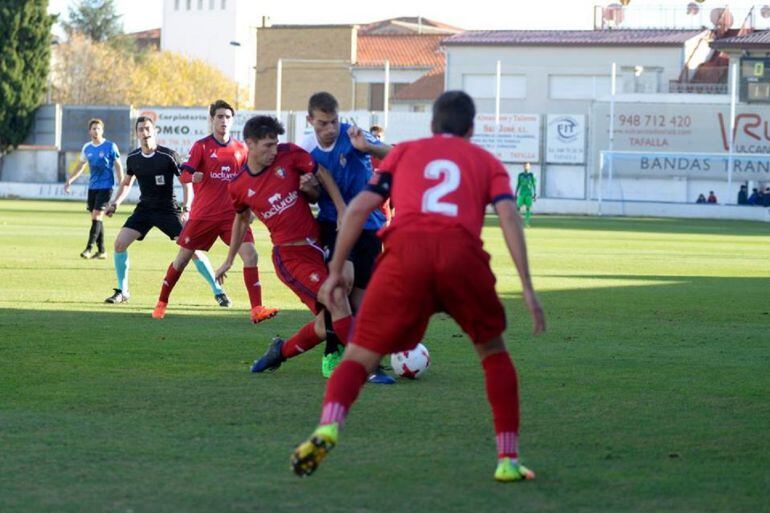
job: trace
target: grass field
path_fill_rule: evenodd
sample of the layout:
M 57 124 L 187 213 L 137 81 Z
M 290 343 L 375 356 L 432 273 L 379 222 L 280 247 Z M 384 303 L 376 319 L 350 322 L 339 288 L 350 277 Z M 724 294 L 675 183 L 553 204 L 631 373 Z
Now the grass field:
M 288 469 L 288 453 L 315 427 L 323 391 L 319 350 L 298 358 L 271 375 L 250 375 L 247 367 L 277 332 L 287 336 L 310 318 L 297 299 L 275 279 L 265 231 L 256 232 L 265 303 L 283 309 L 278 318 L 256 327 L 248 323 L 247 297 L 238 271 L 226 283 L 236 305 L 228 311 L 218 308 L 205 284 L 191 266 L 177 285 L 166 320 L 150 319 L 162 277 L 177 248 L 157 231 L 130 248 L 132 301 L 124 306 L 101 303 L 115 285 L 112 261 L 81 261 L 89 221 L 81 203 L 1 201 L 0 206 L 0 512 L 475 512 L 770 512 L 770 228 L 768 224 L 695 220 L 535 217 L 527 235 L 533 276 L 549 322 L 547 334 L 534 339 L 520 298 L 518 281 L 492 217 L 484 234 L 510 318 L 507 339 L 519 371 L 522 394 L 522 450 L 525 463 L 539 473 L 535 482 L 500 486 L 491 479 L 495 461 L 494 439 L 480 368 L 466 339 L 446 316 L 436 316 L 425 339 L 434 363 L 424 380 L 387 387 L 367 386 L 350 416 L 340 444 L 316 475 L 300 481 Z M 107 239 L 112 242 L 129 209 L 106 223 Z M 215 268 L 222 261 L 225 247 L 218 243 L 210 255 Z

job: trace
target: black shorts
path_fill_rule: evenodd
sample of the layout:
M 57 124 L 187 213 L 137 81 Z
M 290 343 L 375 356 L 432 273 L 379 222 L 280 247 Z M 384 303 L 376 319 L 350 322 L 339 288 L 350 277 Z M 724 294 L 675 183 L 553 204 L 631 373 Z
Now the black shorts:
M 377 230 L 363 230 L 352 250 L 348 258 L 354 265 L 354 287 L 362 289 L 366 288 L 371 278 L 373 272 L 375 261 L 382 251 L 382 243 L 377 234 Z M 330 259 L 333 254 L 337 233 L 337 227 L 336 222 L 319 221 L 321 233 L 321 243 L 327 251 Z
M 87 197 L 87 209 L 90 213 L 95 210 L 100 211 L 106 210 L 110 202 L 113 190 L 111 189 L 89 189 Z
M 172 207 L 158 208 L 152 208 L 137 206 L 133 213 L 126 221 L 123 227 L 132 229 L 137 231 L 141 234 L 138 240 L 143 240 L 146 235 L 153 227 L 157 227 L 171 239 L 175 240 L 181 232 L 183 227 L 180 217 L 180 213 L 177 209 Z

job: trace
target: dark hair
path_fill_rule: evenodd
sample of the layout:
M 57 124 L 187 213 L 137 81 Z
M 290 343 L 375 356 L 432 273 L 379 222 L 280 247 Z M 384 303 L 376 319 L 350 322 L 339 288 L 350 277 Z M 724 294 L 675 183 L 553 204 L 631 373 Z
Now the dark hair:
M 104 129 L 104 123 L 101 119 L 97 118 L 91 118 L 93 119 L 89 120 L 88 126 L 89 130 L 91 129 L 94 124 L 96 124 L 101 125 Z
M 446 133 L 464 137 L 472 128 L 476 112 L 473 101 L 468 94 L 462 91 L 447 91 L 440 96 L 433 104 L 433 115 L 431 125 L 432 132 L 436 134 Z
M 152 118 L 148 116 L 140 116 L 136 119 L 135 126 L 135 131 L 136 129 L 140 123 L 147 122 L 149 121 L 154 127 L 156 125 L 155 124 Z
M 327 114 L 333 114 L 337 112 L 339 106 L 335 97 L 331 94 L 327 92 L 317 92 L 311 96 L 308 102 L 308 113 L 311 117 L 315 109 Z
M 229 103 L 221 99 L 219 99 L 210 105 L 209 110 L 210 117 L 214 117 L 215 114 L 218 109 L 230 109 L 232 116 L 235 116 L 235 111 L 233 107 Z
M 384 130 L 381 126 L 377 125 L 372 125 L 369 130 L 370 133 L 375 134 L 373 133 L 383 132 Z
M 256 141 L 269 137 L 277 139 L 279 135 L 285 134 L 284 127 L 280 121 L 273 116 L 259 115 L 251 118 L 247 121 L 243 129 L 243 136 L 244 140 L 249 139 Z

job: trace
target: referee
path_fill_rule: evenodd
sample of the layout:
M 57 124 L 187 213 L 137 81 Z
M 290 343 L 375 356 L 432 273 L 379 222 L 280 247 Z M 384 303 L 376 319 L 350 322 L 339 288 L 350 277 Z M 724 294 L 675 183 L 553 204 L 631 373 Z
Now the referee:
M 140 201 L 117 235 L 114 246 L 114 261 L 117 278 L 117 287 L 112 295 L 105 299 L 106 303 L 126 303 L 130 297 L 128 282 L 129 259 L 127 249 L 135 240 L 143 240 L 147 233 L 154 227 L 158 228 L 171 239 L 175 240 L 181 232 L 189 211 L 189 206 L 192 200 L 191 184 L 182 184 L 184 194 L 183 205 L 180 210 L 173 191 L 174 179 L 180 175 L 181 158 L 176 151 L 156 144 L 154 120 L 145 116 L 140 116 L 135 122 L 135 132 L 141 146 L 128 155 L 126 163 L 126 176 L 120 185 L 115 199 L 108 207 L 105 215 L 112 216 L 128 194 L 135 180 L 139 181 Z M 211 273 L 209 284 L 216 283 L 209 263 L 207 267 Z M 208 263 L 205 255 L 198 252 L 196 257 Z

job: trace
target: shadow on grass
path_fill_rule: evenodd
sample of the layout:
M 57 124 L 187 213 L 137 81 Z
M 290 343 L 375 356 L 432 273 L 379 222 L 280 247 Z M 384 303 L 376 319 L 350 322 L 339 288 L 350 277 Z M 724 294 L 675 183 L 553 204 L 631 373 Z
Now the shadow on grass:
M 736 236 L 770 236 L 770 223 L 748 221 L 663 218 L 606 217 L 586 216 L 555 216 L 542 214 L 532 216 L 532 228 L 536 230 L 541 229 L 548 229 L 594 231 L 608 231 L 654 233 L 719 235 Z M 489 227 L 495 227 L 500 225 L 496 216 L 486 216 L 484 226 Z

